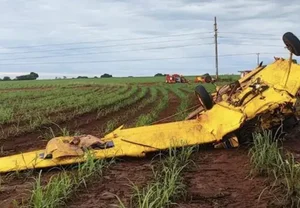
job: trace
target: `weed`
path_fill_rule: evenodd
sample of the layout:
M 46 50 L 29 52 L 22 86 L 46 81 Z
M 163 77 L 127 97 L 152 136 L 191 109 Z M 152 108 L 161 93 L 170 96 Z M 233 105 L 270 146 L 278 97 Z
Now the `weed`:
M 106 125 L 105 132 L 106 133 L 110 132 L 116 128 L 117 123 L 116 119 L 112 119 L 114 120 L 109 120 Z
M 110 165 L 114 163 L 114 160 L 112 158 L 109 162 L 106 160 L 99 160 L 95 159 L 95 157 L 91 152 L 87 152 L 86 156 L 86 160 L 84 163 L 80 164 L 78 164 L 77 175 L 77 184 L 82 185 L 80 184 L 84 184 L 84 186 L 87 186 L 87 182 L 91 180 L 95 177 L 100 177 L 103 173 L 104 169 L 109 167 Z
M 152 115 L 150 114 L 145 114 L 147 115 L 142 115 L 138 117 L 136 124 L 136 126 L 143 126 L 148 124 L 152 122 Z
M 250 148 L 249 153 L 250 157 L 250 161 L 252 165 L 252 173 L 255 172 L 258 174 L 268 175 L 269 176 L 273 174 L 274 170 L 274 168 L 276 168 L 281 164 L 283 159 L 282 159 L 279 146 L 277 141 L 274 141 L 271 131 L 263 131 L 263 133 L 262 134 L 258 133 L 254 133 L 254 142 L 252 147 Z
M 251 173 L 253 170 L 257 173 L 261 175 L 266 175 L 274 179 L 274 184 L 278 184 L 284 194 L 281 201 L 288 205 L 292 207 L 300 207 L 300 166 L 295 161 L 293 154 L 288 152 L 284 153 L 281 147 L 278 146 L 278 142 L 274 140 L 270 131 L 264 131 L 263 134 L 255 134 L 253 147 L 250 149 L 249 153 L 251 156 L 250 162 L 251 161 L 252 168 Z
M 190 157 L 193 151 L 193 147 L 186 147 L 179 150 L 174 148 L 170 148 L 168 157 L 160 162 L 160 170 L 153 170 L 154 177 L 153 182 L 149 184 L 145 187 L 141 189 L 136 185 L 132 184 L 134 192 L 133 201 L 134 207 L 145 208 L 157 208 L 166 207 L 172 205 L 177 198 L 185 194 L 185 186 L 181 174 L 182 172 L 190 162 Z M 124 204 L 120 200 L 120 206 L 124 208 Z
M 41 179 L 41 171 L 37 179 L 34 187 L 32 193 L 31 201 L 32 207 L 37 208 L 47 208 L 58 207 L 62 205 L 64 200 L 67 199 L 70 194 L 71 193 L 74 186 L 71 176 L 64 172 L 54 176 L 50 179 L 45 187 L 42 186 Z
M 86 160 L 84 163 L 78 164 L 77 171 L 72 173 L 68 173 L 67 171 L 63 170 L 60 174 L 52 176 L 48 182 L 46 186 L 43 186 L 41 180 L 41 171 L 35 182 L 31 197 L 30 202 L 31 207 L 36 208 L 50 208 L 61 207 L 71 195 L 72 193 L 76 192 L 81 185 L 87 186 L 87 182 L 94 177 L 101 176 L 105 167 L 108 167 L 115 160 L 112 160 L 109 162 L 102 160 L 96 160 L 94 156 L 89 151 L 86 155 Z

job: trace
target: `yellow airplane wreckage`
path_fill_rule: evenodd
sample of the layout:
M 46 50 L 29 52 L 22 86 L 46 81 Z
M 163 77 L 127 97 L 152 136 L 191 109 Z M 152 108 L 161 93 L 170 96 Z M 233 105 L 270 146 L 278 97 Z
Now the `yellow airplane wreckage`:
M 7 172 L 38 168 L 43 168 L 84 162 L 87 157 L 87 151 L 92 152 L 97 159 L 117 157 L 122 156 L 143 157 L 148 152 L 165 150 L 171 147 L 180 147 L 188 145 L 213 144 L 211 146 L 229 148 L 236 147 L 251 140 L 248 135 L 259 129 L 273 129 L 279 126 L 292 127 L 298 123 L 296 107 L 297 98 L 300 87 L 300 66 L 292 58 L 293 54 L 300 57 L 300 41 L 292 32 L 286 32 L 282 38 L 284 43 L 290 54 L 290 59 L 275 58 L 274 62 L 268 65 L 261 64 L 239 80 L 218 88 L 213 94 L 209 94 L 201 84 L 195 88 L 195 93 L 200 102 L 201 107 L 191 114 L 185 120 L 181 121 L 124 129 L 120 127 L 101 138 L 88 135 L 69 137 L 57 137 L 50 140 L 44 149 L 0 158 L 0 172 Z

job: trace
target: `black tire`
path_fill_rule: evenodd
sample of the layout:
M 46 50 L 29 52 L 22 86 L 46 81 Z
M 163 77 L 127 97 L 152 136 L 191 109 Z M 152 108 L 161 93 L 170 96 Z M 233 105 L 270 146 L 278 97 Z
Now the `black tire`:
M 284 43 L 287 47 L 290 52 L 297 56 L 300 56 L 300 41 L 294 34 L 290 32 L 286 32 L 283 36 L 282 38 Z
M 213 103 L 212 99 L 210 95 L 207 91 L 202 85 L 198 85 L 195 89 L 195 92 L 198 97 L 202 102 L 203 106 L 206 110 L 210 110 L 213 106 Z
M 206 83 L 211 83 L 212 79 L 211 76 L 207 75 L 209 76 L 206 76 L 204 80 L 205 80 Z

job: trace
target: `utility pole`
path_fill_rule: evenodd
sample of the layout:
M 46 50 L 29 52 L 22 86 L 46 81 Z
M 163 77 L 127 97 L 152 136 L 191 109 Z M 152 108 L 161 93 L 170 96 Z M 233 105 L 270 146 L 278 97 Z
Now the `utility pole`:
M 215 38 L 215 59 L 216 75 L 216 80 L 218 80 L 218 50 L 217 35 L 217 30 L 218 32 L 217 25 L 217 21 L 215 16 L 214 18 L 214 28 L 215 36 L 214 34 Z
M 260 53 L 256 53 L 257 55 L 257 65 L 259 66 L 260 59 L 259 58 Z

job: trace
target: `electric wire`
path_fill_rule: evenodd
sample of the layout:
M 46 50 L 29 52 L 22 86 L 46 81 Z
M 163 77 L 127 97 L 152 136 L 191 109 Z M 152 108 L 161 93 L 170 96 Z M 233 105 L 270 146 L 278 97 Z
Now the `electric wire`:
M 165 49 L 181 48 L 186 47 L 194 47 L 202 45 L 211 45 L 215 43 L 204 43 L 202 44 L 194 44 L 186 45 L 168 46 L 158 47 L 150 48 L 132 49 L 123 50 L 111 51 L 104 51 L 94 52 L 82 53 L 68 54 L 50 55 L 43 56 L 27 57 L 8 58 L 0 59 L 0 61 L 15 60 L 37 59 L 49 58 L 62 57 L 72 56 L 91 55 L 101 54 L 114 53 L 130 52 L 139 51 L 160 50 Z
M 212 58 L 216 56 L 210 56 L 204 55 L 206 56 L 196 56 L 176 57 L 172 57 L 158 58 L 154 58 L 134 59 L 127 59 L 107 60 L 101 60 L 81 61 L 69 61 L 49 62 L 29 62 L 19 63 L 0 63 L 0 66 L 4 66 L 23 65 L 35 65 L 62 64 L 81 64 L 100 63 L 107 63 L 111 62 L 115 63 L 122 62 L 127 62 L 146 61 L 166 60 L 186 59 L 190 59 L 207 58 Z M 240 53 L 238 54 L 222 54 L 218 56 L 220 57 L 237 56 L 256 55 L 256 53 L 246 53 L 242 54 Z
M 25 48 L 33 48 L 37 47 L 54 46 L 71 45 L 90 44 L 108 42 L 129 41 L 142 40 L 154 39 L 161 38 L 176 37 L 193 35 L 206 34 L 210 34 L 214 32 L 196 32 L 194 33 L 190 33 L 176 34 L 166 35 L 151 37 L 132 38 L 118 39 L 110 39 L 95 41 L 81 41 L 77 42 L 59 43 L 48 44 L 32 45 L 15 46 L 9 47 L 4 47 L 8 49 Z M 205 36 L 204 38 L 206 38 Z M 209 36 L 208 38 L 210 38 Z M 201 39 L 200 37 L 199 39 Z
M 112 47 L 129 46 L 142 45 L 147 44 L 164 43 L 175 42 L 193 40 L 199 40 L 199 38 L 190 38 L 190 39 L 172 40 L 157 41 L 151 42 L 133 43 L 122 44 L 104 45 L 97 46 L 81 47 L 66 48 L 56 49 L 50 49 L 34 51 L 30 51 L 14 52 L 1 52 L 0 54 L 22 54 L 42 52 L 51 52 L 64 51 L 68 51 L 86 49 L 90 49 L 105 48 Z M 212 39 L 212 37 L 208 37 L 210 38 L 205 38 L 208 39 Z

